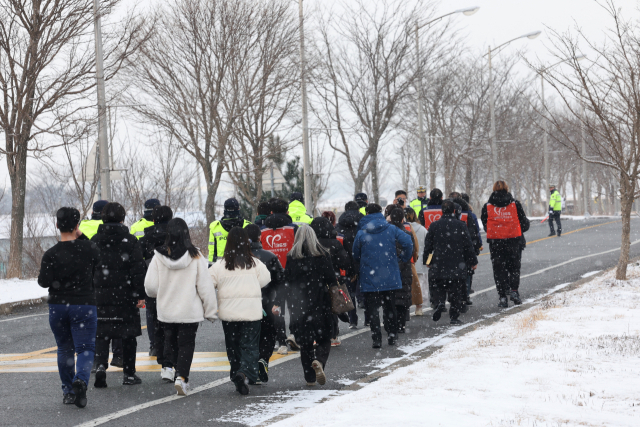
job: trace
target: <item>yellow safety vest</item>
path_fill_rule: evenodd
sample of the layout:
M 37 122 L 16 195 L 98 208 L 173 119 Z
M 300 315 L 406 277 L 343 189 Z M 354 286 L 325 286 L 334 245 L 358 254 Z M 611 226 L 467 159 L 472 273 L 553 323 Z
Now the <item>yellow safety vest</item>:
M 292 219 L 293 223 L 298 225 L 303 224 L 310 224 L 313 219 L 307 215 L 305 206 L 300 202 L 296 200 L 290 203 L 288 211 L 289 215 Z
M 80 224 L 79 229 L 89 240 L 97 233 L 99 226 L 104 222 L 101 220 L 83 220 Z
M 214 253 L 216 253 L 215 260 L 224 256 L 224 250 L 225 250 L 228 233 L 229 232 L 225 230 L 220 221 L 215 221 L 210 224 L 210 233 L 208 249 L 209 254 L 208 259 L 209 262 L 214 262 Z M 244 219 L 243 228 L 251 224 L 251 222 Z
M 145 229 L 154 225 L 154 221 L 149 221 L 144 218 L 143 218 L 131 225 L 130 229 L 130 233 L 137 237 L 139 239 L 144 236 L 144 231 Z
M 418 197 L 410 202 L 410 207 L 415 211 L 417 216 L 420 217 L 421 213 L 423 209 L 423 202 L 425 208 L 427 205 L 427 200 L 421 201 Z
M 361 214 L 366 216 L 366 209 L 365 207 L 361 207 L 359 210 L 359 211 Z

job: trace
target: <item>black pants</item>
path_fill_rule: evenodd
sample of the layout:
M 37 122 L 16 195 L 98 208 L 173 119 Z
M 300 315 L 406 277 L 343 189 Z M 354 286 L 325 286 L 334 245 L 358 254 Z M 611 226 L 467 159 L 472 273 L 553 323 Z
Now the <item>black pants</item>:
M 395 291 L 383 291 L 379 292 L 370 292 L 364 293 L 365 297 L 365 312 L 370 322 L 373 340 L 376 341 L 381 341 L 381 333 L 379 313 L 378 309 L 382 306 L 383 312 L 384 328 L 389 337 L 397 337 L 398 319 L 395 302 Z
M 165 354 L 165 336 L 162 323 L 157 319 L 157 302 L 156 298 L 147 297 L 145 301 L 146 307 L 147 330 L 148 332 L 150 343 L 150 348 L 156 350 L 157 364 L 163 365 Z
M 398 330 L 404 330 L 406 325 L 407 320 L 407 316 L 409 316 L 410 308 L 408 307 L 403 306 L 399 305 L 396 305 L 397 318 L 398 320 L 397 326 Z
M 281 316 L 275 316 L 271 313 L 265 310 L 267 312 L 267 316 L 263 316 L 260 322 L 259 354 L 259 359 L 263 359 L 268 363 L 273 353 L 275 344 L 278 336 L 278 332 L 276 323 L 276 319 Z M 284 342 L 286 346 L 286 336 Z
M 435 292 L 436 294 L 435 287 L 435 279 L 432 278 L 431 275 L 428 275 L 428 282 L 429 298 L 429 302 L 432 304 L 437 303 L 436 298 L 434 298 Z
M 284 306 L 280 308 L 282 311 L 280 316 L 273 316 L 273 319 L 276 336 L 277 341 L 279 346 L 287 346 L 286 337 L 287 339 L 286 330 L 286 326 L 284 314 L 285 307 Z M 268 313 L 271 313 L 271 308 L 268 311 L 264 310 Z
M 126 375 L 131 376 L 136 372 L 135 366 L 137 345 L 136 337 L 121 338 L 122 346 L 123 370 Z M 95 364 L 96 366 L 103 365 L 108 369 L 109 345 L 112 339 L 108 337 L 96 337 L 96 343 Z
M 117 357 L 122 358 L 123 356 L 123 346 L 122 339 L 120 338 L 116 338 L 111 340 L 111 345 L 113 356 L 113 357 Z
M 457 319 L 459 316 L 462 304 L 466 302 L 466 278 L 459 279 L 434 279 L 434 294 L 433 298 L 435 303 L 444 305 L 447 299 L 447 295 L 450 303 L 449 315 L 451 319 Z
M 493 268 L 494 280 L 500 297 L 506 297 L 510 291 L 517 291 L 519 288 L 522 250 L 515 250 L 513 251 L 491 251 L 491 259 Z
M 555 233 L 554 228 L 553 221 L 555 220 L 557 227 L 557 233 L 560 234 L 562 230 L 561 222 L 560 218 L 561 212 L 559 211 L 554 211 L 554 213 L 549 215 L 548 221 L 550 229 L 550 233 Z
M 194 355 L 195 347 L 195 339 L 199 323 L 162 323 L 161 326 L 164 332 L 164 359 L 161 366 L 175 368 L 176 372 L 176 376 L 182 376 L 187 383 Z
M 230 365 L 230 378 L 233 379 L 238 372 L 245 374 L 248 379 L 254 382 L 258 380 L 259 347 L 261 320 L 255 321 L 222 321 L 228 358 Z
M 347 287 L 351 297 L 354 304 L 354 309 L 348 312 L 349 322 L 351 324 L 357 325 L 358 321 L 357 308 L 357 304 L 356 297 L 358 285 L 358 280 L 354 281 L 348 280 Z
M 322 364 L 323 370 L 328 359 L 331 347 L 331 340 L 328 338 L 316 342 L 317 345 L 314 347 L 313 340 L 303 340 L 299 342 L 301 348 L 300 352 L 302 365 L 306 382 L 312 383 L 316 381 L 316 375 L 314 370 L 312 367 L 312 361 L 317 360 Z

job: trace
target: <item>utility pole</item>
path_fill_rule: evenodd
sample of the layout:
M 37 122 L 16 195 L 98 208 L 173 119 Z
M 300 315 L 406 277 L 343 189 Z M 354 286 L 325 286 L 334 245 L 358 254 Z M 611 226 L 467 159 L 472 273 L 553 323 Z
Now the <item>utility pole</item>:
M 586 159 L 586 147 L 585 128 L 584 121 L 586 117 L 585 113 L 584 102 L 582 106 L 582 111 L 583 121 L 581 124 L 581 145 L 582 159 L 583 157 L 582 164 L 583 169 L 582 172 L 583 187 L 584 209 L 584 216 L 586 217 L 590 216 L 589 208 L 590 202 L 590 196 L 588 180 L 588 167 Z
M 543 148 L 544 170 L 545 184 L 548 189 L 550 182 L 550 177 L 549 158 L 548 145 L 547 126 L 547 122 L 546 117 L 543 116 L 543 121 L 542 119 L 543 127 Z M 544 115 L 545 107 L 544 82 L 544 71 L 540 72 L 541 82 L 541 87 L 542 109 Z
M 416 58 L 417 56 L 416 64 L 418 76 L 417 77 L 417 108 L 419 129 L 420 147 L 420 179 L 418 184 L 424 183 L 426 185 L 428 181 L 427 179 L 426 166 L 426 143 L 423 119 L 422 102 L 422 82 L 420 64 L 420 58 L 419 27 L 416 21 L 415 35 L 416 49 Z
M 307 204 L 313 207 L 311 187 L 310 154 L 308 124 L 308 107 L 306 83 L 306 61 L 305 44 L 304 27 L 303 4 L 303 0 L 299 0 L 299 21 L 300 43 L 301 77 L 301 90 L 302 112 L 302 128 L 303 158 L 304 180 L 304 190 L 305 208 Z
M 275 192 L 274 177 L 274 173 L 273 162 L 271 162 L 270 169 L 270 174 L 271 192 L 271 197 L 274 198 L 275 198 Z
M 492 160 L 492 175 L 494 184 L 498 179 L 497 166 L 498 160 L 498 156 L 496 142 L 495 112 L 495 98 L 493 81 L 492 76 L 492 51 L 490 46 L 488 52 L 489 76 L 490 107 L 490 137 Z
M 107 130 L 106 100 L 104 74 L 102 37 L 101 32 L 101 20 L 99 12 L 99 4 L 98 0 L 94 0 L 94 21 L 95 43 L 96 67 L 97 92 L 98 106 L 98 135 L 99 155 L 100 189 L 99 198 L 105 200 L 111 200 L 110 170 L 109 153 Z

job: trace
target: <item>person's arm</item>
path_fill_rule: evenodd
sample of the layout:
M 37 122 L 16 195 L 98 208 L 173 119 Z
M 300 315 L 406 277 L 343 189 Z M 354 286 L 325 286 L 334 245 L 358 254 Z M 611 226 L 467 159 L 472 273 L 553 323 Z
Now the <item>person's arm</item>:
M 520 224 L 522 234 L 523 233 L 528 231 L 530 227 L 530 222 L 526 215 L 526 214 L 519 201 L 515 201 L 517 212 L 518 217 Z
M 428 258 L 431 253 L 433 253 L 434 247 L 434 232 L 437 227 L 432 228 L 433 224 L 432 223 L 432 227 L 428 230 L 425 238 L 423 256 L 423 265 L 427 265 Z
M 485 232 L 487 231 L 487 225 L 488 217 L 487 208 L 487 204 L 485 204 L 482 209 L 481 214 L 481 221 L 483 225 Z
M 399 228 L 395 226 L 396 234 L 396 242 L 400 244 L 401 248 L 401 262 L 407 262 L 410 260 L 413 253 L 413 242 L 410 234 Z
M 462 239 L 463 248 L 463 252 L 467 268 L 474 268 L 478 264 L 478 260 L 474 249 L 472 241 L 467 229 L 465 228 Z
M 291 280 L 292 266 L 294 262 L 292 259 L 288 259 L 286 265 L 284 269 L 284 276 L 282 281 L 278 285 L 275 289 L 274 306 L 272 310 L 273 314 L 279 315 L 280 311 L 276 313 L 275 309 L 278 308 L 283 307 L 288 297 L 288 289 L 289 281 Z
M 416 234 L 412 226 L 411 228 L 411 235 L 413 244 L 413 248 L 412 257 L 414 261 L 414 263 L 418 260 L 419 254 L 419 242 Z
M 480 245 L 480 248 L 482 248 L 483 244 L 481 233 L 479 226 L 479 222 L 477 217 L 473 212 L 472 214 L 475 224 L 477 235 L 478 241 Z
M 256 264 L 256 270 L 257 278 L 261 288 L 266 287 L 271 281 L 271 275 L 268 269 L 264 263 L 258 259 L 254 257 L 254 260 Z
M 196 291 L 203 305 L 204 317 L 208 320 L 212 322 L 218 319 L 217 313 L 218 309 L 217 297 L 215 288 L 208 270 L 208 260 L 201 254 L 197 262 Z M 153 257 L 152 263 L 155 262 L 157 257 Z
M 152 298 L 157 298 L 158 291 L 159 287 L 159 275 L 157 262 L 157 257 L 154 257 L 151 261 L 146 273 L 144 281 L 144 284 L 146 295 Z
M 352 249 L 352 254 L 353 258 L 356 263 L 359 263 L 361 259 L 361 242 L 363 233 L 362 231 L 358 231 L 354 240 L 353 246 Z
M 129 279 L 131 282 L 130 286 L 134 289 L 134 294 L 139 301 L 144 300 L 146 296 L 145 289 L 145 284 L 146 264 L 143 258 L 140 244 L 137 238 L 132 241 L 133 249 L 130 255 L 130 262 Z
M 50 288 L 54 280 L 54 274 L 55 268 L 53 258 L 48 250 L 43 256 L 41 262 L 41 266 L 38 278 L 38 284 L 43 288 Z

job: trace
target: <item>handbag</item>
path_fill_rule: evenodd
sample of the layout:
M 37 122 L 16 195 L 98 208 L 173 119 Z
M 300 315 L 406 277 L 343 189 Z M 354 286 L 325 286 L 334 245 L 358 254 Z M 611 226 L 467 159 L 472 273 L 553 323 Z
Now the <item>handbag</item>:
M 329 292 L 331 300 L 331 309 L 332 313 L 337 315 L 341 314 L 346 313 L 354 309 L 355 307 L 345 284 L 338 281 L 338 286 L 329 286 Z

